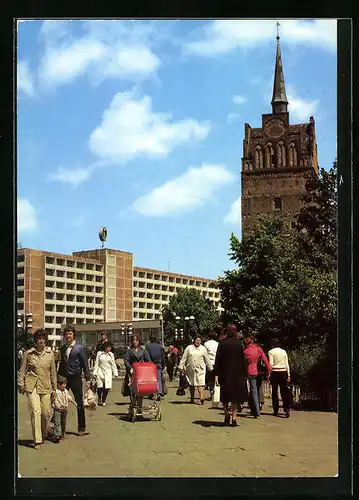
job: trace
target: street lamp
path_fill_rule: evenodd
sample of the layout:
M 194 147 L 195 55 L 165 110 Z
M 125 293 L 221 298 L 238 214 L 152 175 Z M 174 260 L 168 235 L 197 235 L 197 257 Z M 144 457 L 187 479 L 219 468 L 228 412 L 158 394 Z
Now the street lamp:
M 191 335 L 192 329 L 192 323 L 195 319 L 194 315 L 182 317 L 178 316 L 180 315 L 175 315 L 175 318 L 177 322 L 181 322 L 183 327 L 185 327 L 180 329 L 181 335 L 181 340 L 183 340 L 183 333 L 185 330 L 186 334 L 186 341 L 189 343 Z
M 126 347 L 128 345 L 130 336 L 132 335 L 132 323 L 130 323 L 126 325 L 123 322 L 121 325 L 121 335 L 126 335 L 125 340 Z

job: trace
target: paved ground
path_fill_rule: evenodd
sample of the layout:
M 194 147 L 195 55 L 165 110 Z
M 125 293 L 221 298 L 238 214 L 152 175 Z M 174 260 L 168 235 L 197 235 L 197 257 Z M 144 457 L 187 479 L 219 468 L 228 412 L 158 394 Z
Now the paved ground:
M 169 392 L 162 404 L 162 422 L 148 421 L 138 421 L 133 424 L 127 421 L 128 398 L 123 398 L 120 393 L 121 381 L 115 381 L 114 386 L 108 397 L 109 405 L 86 413 L 88 435 L 81 437 L 76 436 L 77 424 L 76 411 L 71 407 L 68 418 L 68 438 L 58 444 L 46 441 L 40 451 L 30 448 L 31 431 L 26 396 L 19 396 L 19 422 L 18 435 L 19 471 L 23 477 L 106 477 L 141 476 L 164 477 L 246 477 L 334 476 L 337 472 L 337 415 L 333 413 L 307 412 L 293 412 L 289 419 L 273 417 L 270 400 L 264 405 L 262 417 L 257 420 L 248 416 L 248 410 L 244 409 L 237 428 L 222 427 L 223 413 L 221 409 L 212 409 L 209 401 L 202 407 L 188 403 L 188 390 L 183 398 L 176 396 L 176 383 L 168 384 Z

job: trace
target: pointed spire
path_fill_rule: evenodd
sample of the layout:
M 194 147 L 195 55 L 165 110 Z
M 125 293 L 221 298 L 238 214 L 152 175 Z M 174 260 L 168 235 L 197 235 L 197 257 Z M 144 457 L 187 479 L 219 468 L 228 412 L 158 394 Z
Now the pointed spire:
M 277 21 L 277 37 L 276 35 L 277 43 L 276 60 L 275 67 L 275 71 L 273 91 L 272 101 L 271 101 L 273 113 L 280 113 L 287 112 L 288 101 L 286 95 L 284 78 L 280 47 L 279 24 Z

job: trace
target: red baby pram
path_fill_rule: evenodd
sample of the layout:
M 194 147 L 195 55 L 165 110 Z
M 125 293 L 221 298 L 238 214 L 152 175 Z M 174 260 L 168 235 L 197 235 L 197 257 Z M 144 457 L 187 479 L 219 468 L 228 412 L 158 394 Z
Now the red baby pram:
M 144 397 L 154 394 L 156 396 L 158 395 L 158 383 L 157 368 L 155 364 L 151 362 L 137 362 L 133 364 L 133 373 L 129 383 L 130 391 L 130 404 L 128 412 L 129 420 L 135 423 L 137 415 L 142 414 L 143 416 L 147 416 L 154 420 L 161 420 L 161 411 L 159 406 L 156 401 L 156 397 L 154 399 L 150 406 L 144 407 L 142 403 Z

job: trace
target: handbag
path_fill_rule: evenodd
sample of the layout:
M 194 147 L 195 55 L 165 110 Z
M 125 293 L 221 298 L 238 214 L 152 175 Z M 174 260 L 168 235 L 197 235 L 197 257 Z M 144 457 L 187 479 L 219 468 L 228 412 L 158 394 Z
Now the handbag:
M 213 406 L 215 406 L 219 404 L 220 400 L 220 387 L 219 385 L 215 385 L 213 394 L 212 401 Z
M 84 407 L 89 409 L 91 410 L 95 410 L 97 406 L 96 400 L 96 396 L 95 395 L 90 388 L 86 390 L 84 396 Z
M 129 378 L 127 374 L 126 374 L 124 379 L 122 383 L 121 392 L 121 393 L 124 397 L 129 396 L 130 396 L 131 392 L 130 391 L 129 382 Z
M 161 375 L 162 377 L 162 391 L 164 396 L 167 395 L 168 391 L 166 383 L 164 379 L 163 374 Z
M 262 373 L 267 373 L 268 370 L 267 369 L 266 363 L 264 361 L 262 357 L 262 350 L 260 347 L 258 350 L 260 354 L 260 355 L 257 362 L 257 370 L 259 374 Z

